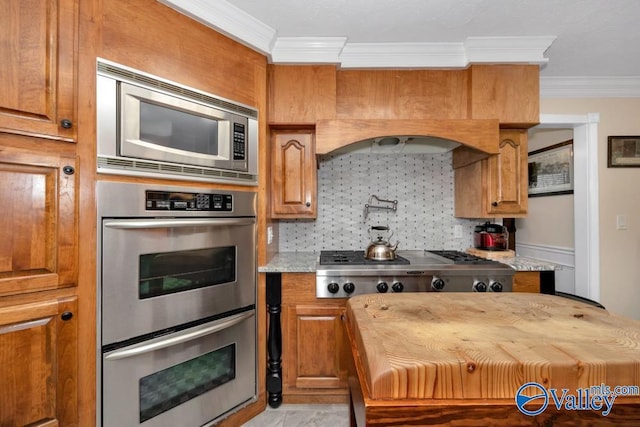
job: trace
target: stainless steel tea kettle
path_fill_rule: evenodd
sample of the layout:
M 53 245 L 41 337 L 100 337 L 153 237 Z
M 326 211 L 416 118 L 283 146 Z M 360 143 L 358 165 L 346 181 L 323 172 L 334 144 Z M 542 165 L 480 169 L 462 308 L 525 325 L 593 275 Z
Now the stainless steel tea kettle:
M 395 245 L 391 245 L 389 241 L 393 233 L 389 231 L 389 226 L 372 226 L 370 230 L 372 236 L 375 234 L 365 252 L 365 258 L 372 260 L 383 261 L 390 261 L 396 259 L 396 252 L 399 242 L 396 242 Z M 384 234 L 388 234 L 389 234 L 385 241 Z

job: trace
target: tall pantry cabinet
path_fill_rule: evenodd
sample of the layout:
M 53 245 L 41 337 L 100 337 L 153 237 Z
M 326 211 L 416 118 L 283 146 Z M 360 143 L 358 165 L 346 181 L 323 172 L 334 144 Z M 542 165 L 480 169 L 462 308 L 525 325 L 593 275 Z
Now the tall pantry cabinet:
M 75 93 L 77 50 L 78 0 L 1 0 L 3 15 L 0 19 L 0 94 L 0 227 L 2 234 L 0 241 L 0 391 L 0 425 L 74 426 L 78 424 L 77 386 L 78 366 L 77 278 L 78 274 L 78 208 L 76 195 L 78 184 L 76 145 L 76 118 Z

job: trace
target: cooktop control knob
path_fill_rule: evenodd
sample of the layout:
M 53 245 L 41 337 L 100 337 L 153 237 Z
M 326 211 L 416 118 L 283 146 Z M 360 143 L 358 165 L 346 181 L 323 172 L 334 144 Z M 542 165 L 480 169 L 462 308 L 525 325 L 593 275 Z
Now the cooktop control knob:
M 444 280 L 438 277 L 434 277 L 432 280 L 431 285 L 432 289 L 438 291 L 442 290 L 444 288 L 445 284 Z
M 355 290 L 355 286 L 354 283 L 350 282 L 348 282 L 343 285 L 343 289 L 347 294 L 351 294 Z
M 379 293 L 386 293 L 388 290 L 388 284 L 385 282 L 379 282 L 376 287 Z
M 337 282 L 332 282 L 328 284 L 327 288 L 330 293 L 335 294 L 339 291 L 340 288 Z
M 500 282 L 496 281 L 494 281 L 490 283 L 490 290 L 493 292 L 502 292 L 503 288 L 503 286 Z
M 481 281 L 475 281 L 473 285 L 473 290 L 477 292 L 486 292 L 487 290 L 487 284 Z
M 393 284 L 392 287 L 393 292 L 401 292 L 404 290 L 404 286 L 403 283 L 398 281 Z

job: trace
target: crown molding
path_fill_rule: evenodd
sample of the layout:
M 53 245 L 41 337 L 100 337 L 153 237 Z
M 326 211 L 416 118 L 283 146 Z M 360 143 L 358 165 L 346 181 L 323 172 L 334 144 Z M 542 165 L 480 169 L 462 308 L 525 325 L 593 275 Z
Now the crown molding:
M 157 0 L 161 3 L 241 43 L 266 55 L 270 55 L 276 40 L 277 31 L 247 13 L 224 0 Z
M 318 38 L 306 37 L 278 37 L 272 50 L 270 57 L 272 63 L 298 63 L 302 64 L 319 63 L 340 63 L 340 56 L 346 42 L 346 37 L 322 37 Z
M 297 63 L 304 62 L 304 58 L 310 58 L 315 63 L 329 63 L 338 64 L 343 68 L 464 68 L 473 63 L 513 63 L 544 64 L 548 61 L 543 55 L 556 37 L 469 37 L 465 42 L 447 43 L 349 43 L 346 38 L 286 38 L 284 43 L 278 38 L 271 53 L 270 58 L 273 63 Z M 329 51 L 328 44 L 333 47 Z
M 540 77 L 540 96 L 543 98 L 594 98 L 611 97 L 613 98 L 640 97 L 640 76 L 600 77 L 579 77 Z
M 548 58 L 543 57 L 546 51 L 556 39 L 556 36 L 524 36 L 522 37 L 468 37 L 464 43 L 466 58 L 469 63 L 526 63 L 542 65 L 548 63 Z
M 463 68 L 468 65 L 465 59 L 464 49 L 462 43 L 346 43 L 340 58 L 340 64 L 342 68 Z

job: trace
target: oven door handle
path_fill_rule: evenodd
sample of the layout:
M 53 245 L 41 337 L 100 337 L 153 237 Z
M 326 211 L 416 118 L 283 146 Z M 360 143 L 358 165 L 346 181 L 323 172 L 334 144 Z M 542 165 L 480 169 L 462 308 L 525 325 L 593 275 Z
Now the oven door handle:
M 237 226 L 252 225 L 256 222 L 255 218 L 232 218 L 228 219 L 224 218 L 206 219 L 195 218 L 191 219 L 159 219 L 145 220 L 141 219 L 121 220 L 108 220 L 103 223 L 105 227 L 120 229 L 138 229 L 161 228 L 174 228 L 200 226 L 209 226 L 220 227 Z
M 254 310 L 231 316 L 218 323 L 198 330 L 149 343 L 143 343 L 124 349 L 115 351 L 105 356 L 105 360 L 116 360 L 131 357 L 169 347 L 204 337 L 231 327 L 241 322 L 254 316 L 255 314 Z

